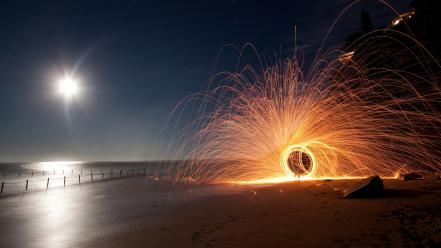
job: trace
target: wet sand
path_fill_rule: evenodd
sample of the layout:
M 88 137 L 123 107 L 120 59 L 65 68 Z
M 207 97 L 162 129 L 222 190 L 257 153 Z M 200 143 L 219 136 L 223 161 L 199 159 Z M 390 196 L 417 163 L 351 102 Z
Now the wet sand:
M 0 247 L 317 247 L 321 246 L 334 247 L 404 247 L 439 246 L 441 241 L 441 181 L 431 180 L 404 181 L 384 180 L 386 191 L 383 197 L 371 199 L 341 199 L 341 190 L 356 181 L 320 181 L 294 182 L 274 185 L 220 186 L 180 186 L 147 180 L 143 176 L 99 183 L 40 191 L 6 197 L 0 200 Z

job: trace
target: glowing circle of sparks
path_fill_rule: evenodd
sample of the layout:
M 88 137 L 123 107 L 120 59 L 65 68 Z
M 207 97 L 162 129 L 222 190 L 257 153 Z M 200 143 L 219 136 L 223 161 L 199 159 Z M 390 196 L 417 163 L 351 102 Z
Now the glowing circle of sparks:
M 283 170 L 287 176 L 291 177 L 308 178 L 312 176 L 315 172 L 317 168 L 317 163 L 315 158 L 313 154 L 307 147 L 300 145 L 292 145 L 288 147 L 281 153 L 280 160 L 280 164 Z M 310 164 L 308 169 L 305 168 L 305 173 L 301 174 L 298 174 L 294 172 L 289 162 L 291 154 L 296 153 L 308 155 L 307 156 L 310 161 Z M 301 162 L 303 161 L 299 161 L 299 165 L 306 166 Z

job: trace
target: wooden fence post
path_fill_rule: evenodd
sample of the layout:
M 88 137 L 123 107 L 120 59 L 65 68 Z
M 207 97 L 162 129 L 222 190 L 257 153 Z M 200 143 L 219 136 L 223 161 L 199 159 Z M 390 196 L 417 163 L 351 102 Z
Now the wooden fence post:
M 49 185 L 49 180 L 50 180 L 48 176 L 47 183 L 47 190 Z
M 4 187 L 4 182 L 2 182 L 1 190 L 0 193 L 0 197 L 3 193 Z
M 28 189 L 28 180 L 26 180 L 26 186 L 25 191 L 29 190 Z
M 78 181 L 80 185 L 81 183 L 81 177 L 80 176 L 82 175 L 78 175 Z
M 64 176 L 64 188 L 66 185 L 66 176 Z

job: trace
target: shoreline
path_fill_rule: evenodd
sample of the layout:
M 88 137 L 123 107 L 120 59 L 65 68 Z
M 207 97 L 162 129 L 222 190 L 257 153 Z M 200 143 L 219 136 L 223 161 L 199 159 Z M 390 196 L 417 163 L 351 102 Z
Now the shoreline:
M 131 177 L 124 180 L 112 180 L 99 184 L 85 184 L 78 187 L 55 188 L 47 191 L 35 191 L 31 193 L 6 197 L 0 201 L 0 220 L 3 225 L 0 235 L 0 245 L 7 247 L 109 247 L 245 247 L 306 247 L 329 246 L 333 247 L 388 246 L 411 246 L 439 244 L 441 238 L 436 231 L 441 225 L 441 180 L 418 180 L 412 181 L 384 180 L 385 192 L 384 197 L 365 199 L 341 199 L 341 191 L 358 180 L 314 181 L 302 181 L 268 185 L 175 185 L 164 182 L 148 180 L 142 177 Z

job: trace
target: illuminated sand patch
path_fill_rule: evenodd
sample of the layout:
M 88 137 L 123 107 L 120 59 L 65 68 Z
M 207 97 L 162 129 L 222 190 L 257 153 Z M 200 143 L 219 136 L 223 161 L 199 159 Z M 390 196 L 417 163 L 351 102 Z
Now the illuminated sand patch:
M 297 178 L 288 176 L 288 177 L 267 178 L 254 180 L 234 181 L 226 182 L 224 183 L 239 184 L 271 184 L 288 183 L 292 182 L 309 181 L 315 181 L 334 180 L 358 180 L 368 178 L 366 177 L 361 176 L 357 177 L 356 176 L 338 177 L 322 177 L 318 178 L 312 177 L 301 177 Z M 382 179 L 397 179 L 397 177 L 382 177 Z

